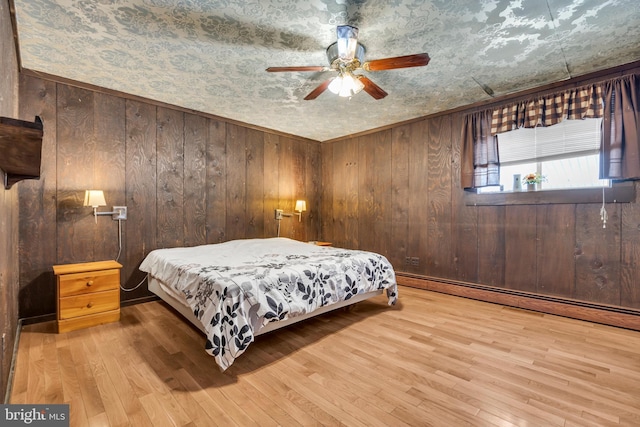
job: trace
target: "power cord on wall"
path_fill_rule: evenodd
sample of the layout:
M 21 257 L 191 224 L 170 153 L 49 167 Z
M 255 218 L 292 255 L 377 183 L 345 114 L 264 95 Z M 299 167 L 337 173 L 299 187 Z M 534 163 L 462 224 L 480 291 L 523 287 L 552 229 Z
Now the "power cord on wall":
M 606 228 L 606 224 L 608 219 L 608 216 L 605 205 L 605 188 L 603 185 L 602 190 L 602 206 L 600 212 L 600 216 L 601 220 L 603 223 L 603 228 Z
M 603 229 L 605 229 L 608 218 L 608 215 L 606 210 L 605 201 L 605 186 L 606 186 L 603 182 L 602 189 L 602 204 L 600 212 L 600 218 L 603 223 Z M 600 170 L 604 172 L 604 156 L 600 155 Z

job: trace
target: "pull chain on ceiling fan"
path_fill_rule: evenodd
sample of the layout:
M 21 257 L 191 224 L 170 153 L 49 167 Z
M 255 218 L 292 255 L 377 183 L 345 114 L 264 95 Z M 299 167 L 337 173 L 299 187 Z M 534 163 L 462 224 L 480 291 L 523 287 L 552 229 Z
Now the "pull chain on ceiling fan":
M 430 60 L 429 54 L 425 53 L 368 61 L 364 61 L 365 47 L 358 42 L 358 28 L 347 25 L 337 26 L 337 41 L 330 45 L 326 51 L 330 66 L 305 66 L 271 67 L 265 71 L 272 72 L 312 71 L 314 72 L 335 71 L 338 75 L 323 82 L 303 99 L 308 100 L 314 100 L 327 89 L 336 94 L 343 97 L 350 97 L 363 90 L 375 99 L 382 99 L 389 94 L 364 75 L 353 73 L 358 70 L 363 70 L 369 72 L 421 66 L 426 66 Z

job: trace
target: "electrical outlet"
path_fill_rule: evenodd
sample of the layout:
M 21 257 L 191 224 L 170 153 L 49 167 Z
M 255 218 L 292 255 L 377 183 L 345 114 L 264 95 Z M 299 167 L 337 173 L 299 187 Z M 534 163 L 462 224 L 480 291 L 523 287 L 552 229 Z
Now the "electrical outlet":
M 419 266 L 419 258 L 417 257 L 411 257 L 411 265 L 414 266 Z
M 125 206 L 114 206 L 113 209 L 113 220 L 126 220 L 127 218 L 127 207 Z
M 411 257 L 405 257 L 405 265 L 411 265 Z
M 275 209 L 275 219 L 278 220 L 282 220 L 283 218 L 283 210 L 281 209 Z

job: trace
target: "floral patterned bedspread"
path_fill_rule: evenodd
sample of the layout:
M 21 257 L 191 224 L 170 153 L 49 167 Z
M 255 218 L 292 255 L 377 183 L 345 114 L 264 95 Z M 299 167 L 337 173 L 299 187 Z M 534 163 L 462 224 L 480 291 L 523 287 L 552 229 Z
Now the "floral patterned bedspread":
M 203 325 L 207 335 L 206 351 L 212 355 L 223 371 L 254 341 L 254 331 L 271 321 L 277 321 L 311 312 L 318 308 L 349 299 L 358 294 L 385 288 L 389 304 L 394 305 L 397 299 L 397 287 L 394 269 L 384 256 L 371 252 L 318 246 L 285 238 L 231 240 L 225 243 L 185 248 L 160 249 L 152 251 L 139 267 L 171 288 L 172 293 L 183 297 Z

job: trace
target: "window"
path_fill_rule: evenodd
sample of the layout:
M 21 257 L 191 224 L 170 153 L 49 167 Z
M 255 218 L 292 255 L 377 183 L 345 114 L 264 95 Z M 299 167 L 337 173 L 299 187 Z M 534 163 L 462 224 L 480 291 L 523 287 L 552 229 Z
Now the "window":
M 538 188 L 546 190 L 584 188 L 610 186 L 610 180 L 599 180 L 599 153 L 602 119 L 585 119 L 583 120 L 565 120 L 553 126 L 520 129 L 498 134 L 498 146 L 500 162 L 500 186 L 480 188 L 481 193 L 503 191 L 508 192 L 519 191 L 513 187 L 517 176 L 521 178 L 531 173 L 537 173 L 545 178 Z M 526 191 L 524 182 L 522 190 Z

